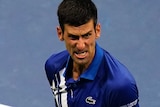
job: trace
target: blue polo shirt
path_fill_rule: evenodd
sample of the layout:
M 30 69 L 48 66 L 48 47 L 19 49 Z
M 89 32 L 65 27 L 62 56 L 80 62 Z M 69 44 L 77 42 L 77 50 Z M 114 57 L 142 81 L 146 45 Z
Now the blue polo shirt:
M 66 98 L 68 107 L 139 107 L 138 100 L 138 90 L 136 84 L 136 83 L 133 77 L 126 67 L 113 57 L 106 51 L 97 45 L 96 46 L 96 52 L 93 60 L 86 71 L 84 71 L 76 81 L 72 78 L 72 59 L 69 55 L 67 51 L 64 51 L 60 53 L 54 55 L 48 59 L 45 66 L 48 79 L 51 85 L 53 85 L 52 82 L 53 80 L 55 86 L 54 90 L 56 89 L 60 90 L 61 88 L 57 88 L 59 83 L 63 82 L 61 80 L 61 76 L 63 76 L 65 81 Z M 59 104 L 64 106 L 60 99 L 63 96 L 58 96 L 59 100 L 57 100 Z M 64 68 L 63 72 L 64 70 L 63 75 L 59 75 L 55 77 L 54 75 L 59 73 Z M 58 94 L 60 93 L 61 94 L 59 90 Z M 59 77 L 56 79 L 54 78 Z

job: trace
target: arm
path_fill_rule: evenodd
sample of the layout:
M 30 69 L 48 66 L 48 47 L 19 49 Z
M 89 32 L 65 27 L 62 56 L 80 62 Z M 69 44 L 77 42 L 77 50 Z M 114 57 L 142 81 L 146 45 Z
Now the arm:
M 67 51 L 63 51 L 63 52 L 56 54 L 52 55 L 46 62 L 45 65 L 45 69 L 47 77 L 48 80 L 51 87 L 53 93 L 56 106 L 57 107 L 61 107 L 61 106 L 65 107 L 67 106 L 63 106 L 64 101 L 62 100 L 67 97 L 65 97 L 66 93 L 65 89 L 64 80 L 63 74 L 65 69 L 63 68 L 65 68 L 68 57 L 68 53 Z
M 112 107 L 139 107 L 139 101 L 138 96 L 139 98 L 137 86 L 134 84 L 130 83 L 129 85 L 129 83 L 127 84 L 121 85 L 117 88 L 113 90 L 113 94 L 111 98 L 113 99 L 112 102 Z

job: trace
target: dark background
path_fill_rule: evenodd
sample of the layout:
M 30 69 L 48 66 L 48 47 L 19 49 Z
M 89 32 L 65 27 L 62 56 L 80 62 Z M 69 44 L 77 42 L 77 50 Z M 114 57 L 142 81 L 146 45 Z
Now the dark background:
M 44 71 L 44 64 L 47 58 L 53 53 L 58 52 L 65 49 L 64 43 L 60 42 L 57 37 L 56 33 L 57 19 L 56 13 L 57 7 L 61 0 L 0 0 L 0 103 L 6 104 L 15 107 L 54 107 L 54 105 L 52 93 Z M 97 41 L 102 47 L 110 52 L 114 56 L 127 66 L 136 79 L 139 90 L 140 98 L 140 103 L 141 107 L 160 107 L 160 73 L 159 69 L 160 65 L 159 61 L 160 47 L 160 0 L 93 0 L 97 6 L 99 10 L 99 21 L 102 27 L 102 33 L 101 38 Z

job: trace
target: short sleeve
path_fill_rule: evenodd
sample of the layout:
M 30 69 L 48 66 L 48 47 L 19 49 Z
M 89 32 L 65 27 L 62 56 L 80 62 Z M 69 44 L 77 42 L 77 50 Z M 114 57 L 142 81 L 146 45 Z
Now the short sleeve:
M 138 92 L 138 90 L 136 84 L 128 83 L 126 84 L 120 85 L 115 88 L 112 90 L 111 98 L 110 102 L 111 100 L 111 104 L 112 106 L 110 107 L 139 107 L 139 103 L 137 102 L 139 102 L 138 95 L 139 97 Z

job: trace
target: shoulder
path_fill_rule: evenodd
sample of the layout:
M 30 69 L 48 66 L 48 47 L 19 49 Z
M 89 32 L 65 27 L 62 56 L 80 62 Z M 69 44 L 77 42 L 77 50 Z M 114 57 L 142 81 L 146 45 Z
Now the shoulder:
M 49 57 L 45 63 L 45 69 L 47 77 L 50 83 L 53 82 L 51 80 L 53 79 L 53 75 L 63 69 L 66 65 L 69 55 L 68 51 L 65 50 L 65 51 L 60 52 L 52 55 Z
M 69 55 L 67 51 L 66 50 L 52 55 L 49 57 L 45 63 L 45 68 L 49 68 L 48 67 L 50 68 L 51 66 L 51 69 L 59 68 L 60 66 L 64 64 L 67 60 Z
M 108 52 L 104 50 L 104 54 L 105 58 L 104 59 L 104 63 L 106 68 L 104 68 L 108 70 L 104 71 L 108 73 L 107 74 L 108 78 L 115 81 L 115 82 L 122 83 L 120 82 L 124 83 L 127 83 L 127 81 L 130 82 L 135 83 L 134 77 L 133 76 L 126 66 L 123 64 L 109 53 Z
M 125 65 L 124 65 L 115 58 L 108 53 L 109 52 L 104 51 L 105 57 L 105 65 L 107 66 L 107 70 L 104 72 L 107 72 L 107 78 L 106 91 L 106 95 L 111 97 L 109 98 L 112 99 L 110 102 L 113 107 L 116 107 L 125 105 L 129 105 L 133 103 L 135 103 L 135 101 L 138 101 L 138 91 L 137 87 L 136 82 L 133 76 L 130 72 L 126 67 Z

